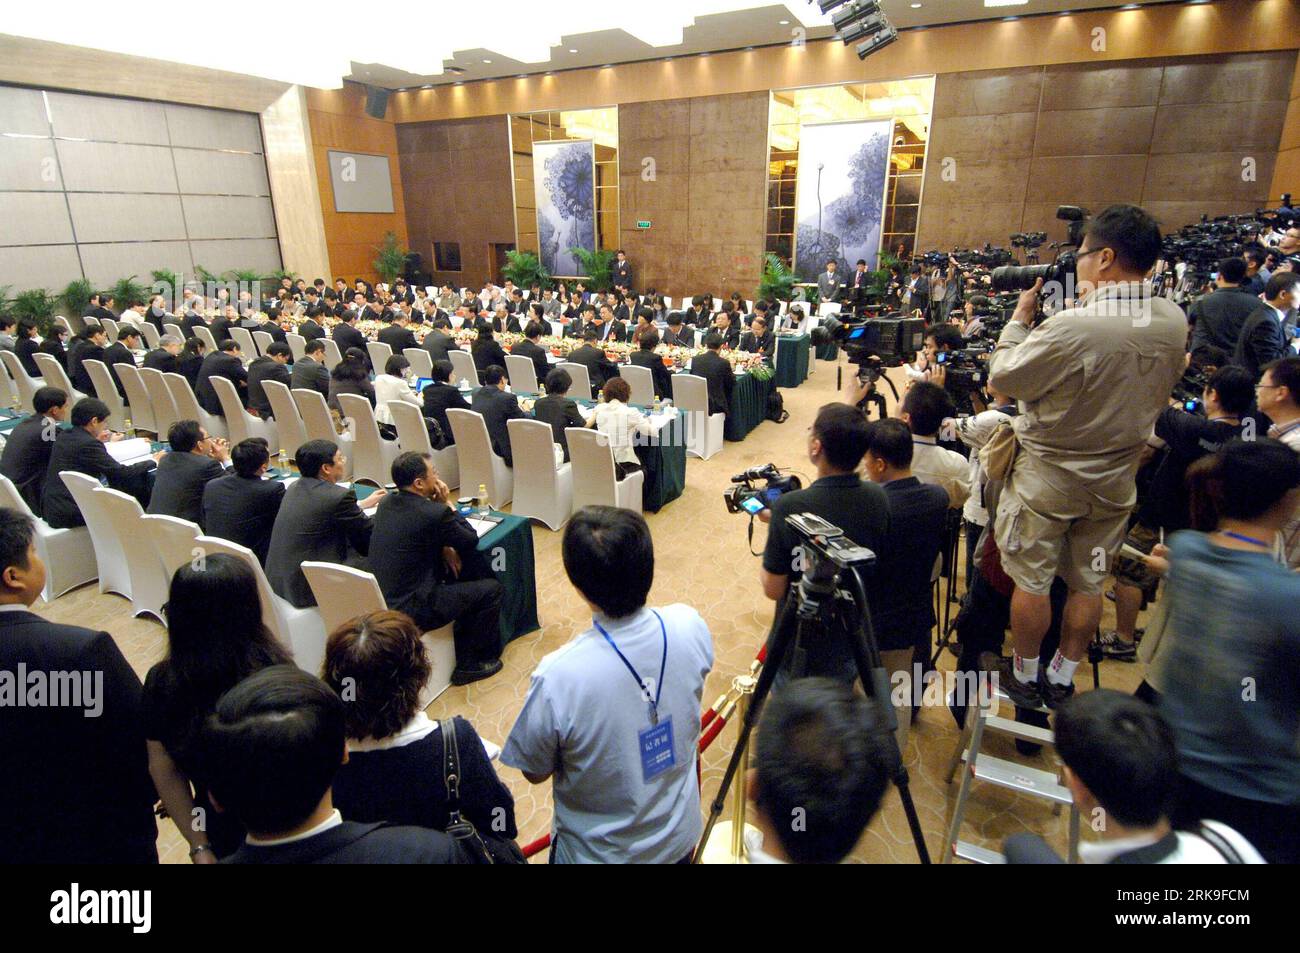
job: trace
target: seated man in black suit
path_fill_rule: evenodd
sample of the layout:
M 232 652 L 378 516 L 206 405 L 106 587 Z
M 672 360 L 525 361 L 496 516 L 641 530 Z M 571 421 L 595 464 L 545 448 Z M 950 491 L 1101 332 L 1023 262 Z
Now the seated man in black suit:
M 104 349 L 102 360 L 110 371 L 110 375 L 123 399 L 127 397 L 125 386 L 113 366 L 118 364 L 124 364 L 132 368 L 136 367 L 133 351 L 141 348 L 141 333 L 134 325 L 124 324 L 120 326 L 117 341 Z
M 421 345 L 430 355 L 432 362 L 450 361 L 449 352 L 457 347 L 454 338 L 442 327 L 435 325 L 428 329 Z
M 172 516 L 202 525 L 202 500 L 206 483 L 224 474 L 224 466 L 229 460 L 229 450 L 225 439 L 210 437 L 195 420 L 181 420 L 172 424 L 167 435 L 171 449 L 159 462 L 155 482 L 147 512 L 151 514 Z
M 714 324 L 710 331 L 719 335 L 723 338 L 724 346 L 730 349 L 734 349 L 738 347 L 741 334 L 739 324 L 734 319 L 734 313 L 731 309 L 731 302 L 726 302 L 720 312 L 716 315 Z
M 525 339 L 518 342 L 511 349 L 511 354 L 526 356 L 532 360 L 539 385 L 544 382 L 549 371 L 549 364 L 547 352 L 539 343 L 545 327 L 541 321 L 531 320 L 525 328 Z
M 43 377 L 35 360 L 34 355 L 41 352 L 41 343 L 36 339 L 37 329 L 36 323 L 31 318 L 23 318 L 17 322 L 17 335 L 14 350 L 25 371 L 33 378 Z
M 223 377 L 231 381 L 235 386 L 241 406 L 247 406 L 247 372 L 243 363 L 239 344 L 228 338 L 219 342 L 218 351 L 206 355 L 199 370 L 195 390 L 198 403 L 203 409 L 212 414 L 224 416 L 222 407 L 216 391 L 211 382 L 212 377 Z
M 491 366 L 505 366 L 505 353 L 500 344 L 493 336 L 493 329 L 489 326 L 478 328 L 476 337 L 471 346 L 471 354 L 481 380 L 484 371 Z
M 226 305 L 223 310 L 222 315 L 211 322 L 210 329 L 214 341 L 220 346 L 221 342 L 229 338 L 231 329 L 240 326 L 239 314 L 234 305 Z
M 618 368 L 597 345 L 597 331 L 594 325 L 587 327 L 583 334 L 584 344 L 569 354 L 568 361 L 574 363 L 581 364 L 586 367 L 594 392 L 598 392 L 609 379 L 619 376 Z M 595 395 L 580 395 L 588 399 Z
M 654 392 L 657 399 L 668 399 L 672 397 L 672 374 L 665 365 L 661 356 L 654 352 L 660 342 L 658 333 L 652 327 L 641 334 L 639 348 L 630 354 L 629 360 L 632 365 L 650 368 L 652 375 Z
M 0 474 L 8 478 L 34 513 L 41 515 L 41 498 L 58 426 L 67 416 L 68 395 L 60 388 L 46 386 L 38 389 L 33 396 L 34 414 L 26 418 L 10 431 L 0 458 Z
M 597 341 L 601 343 L 626 341 L 627 336 L 626 328 L 621 321 L 615 320 L 613 310 L 610 305 L 606 304 L 601 307 L 591 328 L 595 331 Z
M 441 429 L 448 446 L 454 445 L 454 436 L 447 415 L 447 410 L 452 409 L 471 410 L 471 406 L 456 386 L 450 383 L 454 370 L 450 361 L 445 359 L 433 362 L 431 383 L 426 385 L 422 393 L 424 415 L 436 421 Z
M 503 459 L 507 466 L 514 466 L 507 423 L 509 419 L 521 419 L 524 415 L 514 394 L 505 392 L 505 369 L 498 365 L 491 365 L 483 371 L 483 386 L 477 389 L 472 396 L 471 409 L 483 416 L 493 451 Z
M 265 568 L 269 583 L 277 594 L 299 608 L 317 605 L 316 599 L 301 569 L 301 562 L 315 560 L 361 566 L 369 550 L 372 525 L 369 514 L 386 493 L 380 488 L 358 505 L 355 487 L 337 487 L 345 472 L 346 459 L 335 443 L 327 440 L 311 440 L 299 447 L 295 458 L 301 477 L 287 490 L 274 523 Z
M 1264 366 L 1288 355 L 1285 321 L 1289 312 L 1300 306 L 1300 275 L 1293 272 L 1280 272 L 1270 277 L 1265 287 L 1264 299 L 1247 318 L 1238 339 L 1232 362 L 1249 370 L 1253 380 L 1258 380 Z
M 229 452 L 233 470 L 207 483 L 203 488 L 201 525 L 206 534 L 235 542 L 252 550 L 260 562 L 265 565 L 274 523 L 286 491 L 285 484 L 280 480 L 263 479 L 270 462 L 269 449 L 265 438 L 255 437 L 238 442 Z
M 761 316 L 755 316 L 750 330 L 741 335 L 739 346 L 740 350 L 763 355 L 768 363 L 772 362 L 775 349 L 775 335 L 768 330 L 766 319 Z
M 663 334 L 662 343 L 671 347 L 686 347 L 695 348 L 694 332 L 684 325 L 682 313 L 675 311 L 668 314 L 666 319 L 667 327 Z
M 109 483 L 110 487 L 135 496 L 145 506 L 149 501 L 149 488 L 146 473 L 154 468 L 165 451 L 157 451 L 151 460 L 139 461 L 128 466 L 118 463 L 103 446 L 105 441 L 120 438 L 110 434 L 106 422 L 110 415 L 108 407 L 96 398 L 83 398 L 73 407 L 70 420 L 73 429 L 59 432 L 55 439 L 42 492 L 41 513 L 46 522 L 53 528 L 71 528 L 85 525 L 85 521 L 72 495 L 59 475 L 60 471 L 75 471 Z
M 345 353 L 348 349 L 354 347 L 366 352 L 367 339 L 356 326 L 359 312 L 348 312 L 332 330 L 332 339 L 336 342 L 341 353 Z
M 325 306 L 318 306 L 314 312 L 310 306 L 307 310 L 305 319 L 298 325 L 294 332 L 300 335 L 305 341 L 309 341 L 326 338 L 327 334 L 321 322 L 326 312 Z
M 369 562 L 390 609 L 408 614 L 424 632 L 454 623 L 456 666 L 450 681 L 458 686 L 492 676 L 502 669 L 499 618 L 503 589 L 477 550 L 478 536 L 472 526 L 455 512 L 455 496 L 439 477 L 429 456 L 410 451 L 400 454 L 391 465 L 391 476 L 397 488 L 376 510 Z
M 692 358 L 690 374 L 703 377 L 707 380 L 709 414 L 730 413 L 731 402 L 735 384 L 735 374 L 730 362 L 719 353 L 723 343 L 723 337 L 712 330 L 705 338 L 706 351 Z
M 247 368 L 248 406 L 264 420 L 273 419 L 272 407 L 263 385 L 264 381 L 273 381 L 292 387 L 292 378 L 289 366 L 293 353 L 287 343 L 276 342 L 266 347 L 264 355 L 255 359 Z
M 565 462 L 570 460 L 565 429 L 569 427 L 588 427 L 594 424 L 594 413 L 589 422 L 583 417 L 576 402 L 567 396 L 572 384 L 572 377 L 565 369 L 557 367 L 547 374 L 544 385 L 546 396 L 539 398 L 534 405 L 534 418 L 551 425 L 555 442 L 563 448 Z
M 85 360 L 104 360 L 104 353 L 107 342 L 107 332 L 100 326 L 88 326 L 83 333 L 76 338 L 68 351 L 68 369 L 69 377 L 74 389 L 87 396 L 96 394 L 93 382 L 83 364 Z
M 179 373 L 178 357 L 183 347 L 183 341 L 178 337 L 169 334 L 160 336 L 159 347 L 149 351 L 145 356 L 142 367 L 157 370 L 163 373 Z
M 329 396 L 330 373 L 324 364 L 326 349 L 323 339 L 314 339 L 305 345 L 303 358 L 293 363 L 290 381 L 290 388 L 316 389 L 324 396 Z
M 394 355 L 402 355 L 404 348 L 417 348 L 419 344 L 414 335 L 409 329 L 410 317 L 403 309 L 394 313 L 393 322 L 381 328 L 377 334 L 377 340 L 381 343 L 387 344 L 391 349 Z
M 332 805 L 333 780 L 346 755 L 345 702 L 322 681 L 290 664 L 264 667 L 225 693 L 201 728 L 201 740 L 211 771 L 208 784 L 211 800 L 218 810 L 231 814 L 248 832 L 244 845 L 220 862 L 232 864 L 339 864 L 366 863 L 441 864 L 472 862 L 455 841 L 443 832 L 422 828 L 346 822 Z
M 184 316 L 179 323 L 182 332 L 187 339 L 195 336 L 194 328 L 199 327 L 209 327 L 208 323 L 200 312 L 196 310 L 189 310 Z
M 595 307 L 585 303 L 579 310 L 578 315 L 570 320 L 563 330 L 563 337 L 580 338 L 585 336 L 584 332 L 589 327 L 594 325 Z
M 275 342 L 287 344 L 287 333 L 281 325 L 281 320 L 288 320 L 288 315 L 291 313 L 289 309 L 279 310 L 273 308 L 266 313 L 266 320 L 258 323 L 254 331 L 260 331 L 270 334 Z
M 142 717 L 140 681 L 108 632 L 52 623 L 29 610 L 44 588 L 47 571 L 35 547 L 35 529 L 30 517 L 0 508 L 0 670 L 10 675 L 26 667 L 27 681 L 12 683 L 7 702 L 0 706 L 0 762 L 8 767 L 0 778 L 0 864 L 156 864 L 155 788 L 149 776 Z M 30 679 L 39 672 L 48 675 L 48 694 L 25 704 L 11 694 L 31 692 Z M 56 673 L 72 673 L 76 678 L 66 684 Z

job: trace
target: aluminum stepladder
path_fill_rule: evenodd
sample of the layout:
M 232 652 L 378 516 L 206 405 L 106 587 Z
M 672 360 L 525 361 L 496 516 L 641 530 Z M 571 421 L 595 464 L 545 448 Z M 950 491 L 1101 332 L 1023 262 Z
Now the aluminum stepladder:
M 984 782 L 1037 797 L 1053 804 L 1056 814 L 1064 804 L 1070 806 L 1068 862 L 1077 864 L 1080 826 L 1079 814 L 1068 789 L 1060 783 L 1056 774 L 981 753 L 981 746 L 988 731 L 1046 746 L 1054 745 L 1054 736 L 1050 729 L 1022 723 L 995 714 L 1001 701 L 1012 704 L 1007 696 L 999 687 L 991 697 L 986 698 L 981 694 L 979 705 L 969 705 L 962 734 L 949 765 L 947 780 L 950 785 L 963 761 L 965 767 L 947 834 L 941 863 L 950 863 L 954 857 L 980 864 L 998 864 L 1006 862 L 1000 853 L 958 839 L 972 785 L 977 781 Z M 1049 709 L 1042 707 L 1039 711 L 1047 713 Z

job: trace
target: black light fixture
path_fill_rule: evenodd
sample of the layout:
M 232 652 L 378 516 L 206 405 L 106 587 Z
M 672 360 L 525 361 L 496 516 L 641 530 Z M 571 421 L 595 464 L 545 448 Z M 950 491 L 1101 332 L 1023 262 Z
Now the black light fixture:
M 838 11 L 832 18 L 832 25 L 836 32 L 840 32 L 855 21 L 871 16 L 880 12 L 881 6 L 879 0 L 869 0 L 869 2 L 857 3 Z
M 878 12 L 855 23 L 841 31 L 840 37 L 846 45 L 869 37 L 877 33 L 889 30 L 891 27 L 883 13 Z
M 828 13 L 833 9 L 844 4 L 847 0 L 817 0 L 821 13 L 824 15 Z
M 856 52 L 859 59 L 864 59 L 868 56 L 898 39 L 898 31 L 891 26 L 886 30 L 878 33 L 873 37 L 857 46 Z
M 889 21 L 882 9 L 880 0 L 859 0 L 832 16 L 832 25 L 845 45 L 857 43 L 856 53 L 860 60 L 897 40 L 898 32 Z M 821 11 L 824 15 L 844 4 L 844 0 L 816 0 Z

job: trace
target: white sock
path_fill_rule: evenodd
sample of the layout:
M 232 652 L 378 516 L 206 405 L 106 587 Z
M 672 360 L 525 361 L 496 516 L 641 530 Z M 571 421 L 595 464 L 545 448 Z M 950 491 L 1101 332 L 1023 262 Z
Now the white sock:
M 1013 649 L 1013 673 L 1017 680 L 1023 684 L 1032 684 L 1037 682 L 1039 661 L 1037 657 L 1025 658 Z
M 1072 683 L 1075 671 L 1079 662 L 1066 659 L 1059 650 L 1055 654 L 1047 670 L 1047 679 L 1051 684 L 1060 685 L 1068 685 Z

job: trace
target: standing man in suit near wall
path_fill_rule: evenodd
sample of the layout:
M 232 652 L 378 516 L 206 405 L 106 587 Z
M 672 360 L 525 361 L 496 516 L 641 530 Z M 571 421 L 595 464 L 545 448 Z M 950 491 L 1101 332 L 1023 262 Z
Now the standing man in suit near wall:
M 715 331 L 711 331 L 704 340 L 707 351 L 694 357 L 691 364 L 690 374 L 703 377 L 707 382 L 710 414 L 720 413 L 729 414 L 735 383 L 735 375 L 730 362 L 719 353 L 723 343 L 723 337 Z
M 0 762 L 10 767 L 0 777 L 0 864 L 156 864 L 157 825 L 152 810 L 156 795 L 149 775 L 141 710 L 141 684 L 108 632 L 51 623 L 29 610 L 43 589 L 47 573 L 35 546 L 35 531 L 31 518 L 10 510 L 0 510 L 0 672 L 45 673 L 59 699 L 49 696 L 37 704 L 0 705 Z M 55 688 L 57 673 L 72 673 L 74 682 Z M 29 685 L 21 684 L 16 691 L 26 693 Z
M 299 448 L 295 459 L 302 477 L 287 490 L 275 521 L 266 562 L 266 575 L 274 591 L 298 608 L 316 606 L 316 599 L 301 569 L 301 562 L 317 560 L 364 567 L 364 558 L 369 551 L 372 524 L 368 514 L 385 495 L 384 489 L 377 490 L 359 504 L 354 487 L 343 488 L 337 485 L 345 472 L 345 458 L 333 440 L 310 440 Z
M 1300 275 L 1292 272 L 1281 272 L 1269 278 L 1265 286 L 1264 301 L 1246 318 L 1233 357 L 1233 363 L 1245 368 L 1250 372 L 1253 379 L 1258 380 L 1264 366 L 1288 355 L 1287 338 L 1284 326 L 1288 313 L 1300 305 Z
M 8 478 L 34 513 L 41 515 L 41 498 L 58 426 L 66 417 L 68 409 L 68 395 L 60 388 L 45 386 L 36 390 L 33 399 L 35 414 L 25 419 L 9 432 L 0 460 L 0 474 Z
M 837 300 L 840 292 L 844 286 L 843 277 L 837 272 L 837 264 L 835 260 L 831 259 L 826 262 L 825 271 L 818 276 L 817 283 L 821 301 L 828 302 Z
M 616 258 L 612 265 L 612 280 L 615 287 L 631 290 L 633 286 L 633 274 L 631 265 L 623 249 L 617 249 Z

